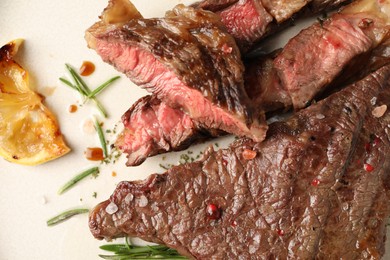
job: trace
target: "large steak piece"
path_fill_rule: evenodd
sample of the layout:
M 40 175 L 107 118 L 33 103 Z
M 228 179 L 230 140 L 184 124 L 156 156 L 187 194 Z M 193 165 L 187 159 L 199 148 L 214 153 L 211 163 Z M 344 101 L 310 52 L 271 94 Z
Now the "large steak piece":
M 385 228 L 390 212 L 390 114 L 387 109 L 390 105 L 390 66 L 385 66 L 356 83 L 297 113 L 286 121 L 271 124 L 265 141 L 258 143 L 246 138 L 238 139 L 226 149 L 214 151 L 210 148 L 200 161 L 173 167 L 164 174 L 154 174 L 142 181 L 120 183 L 109 200 L 102 202 L 91 211 L 89 222 L 91 232 L 97 238 L 112 238 L 128 235 L 163 244 L 176 249 L 182 254 L 197 259 L 346 259 L 380 258 L 384 253 Z
M 179 4 L 163 18 L 144 19 L 135 17 L 124 23 L 109 24 L 103 19 L 92 26 L 86 33 L 86 38 L 89 46 L 97 52 L 105 62 L 112 64 L 115 68 L 124 73 L 136 84 L 155 94 L 157 98 L 173 108 L 179 108 L 189 115 L 196 122 L 206 128 L 221 130 L 241 136 L 246 136 L 260 142 L 264 139 L 267 126 L 264 120 L 264 116 L 255 112 L 245 91 L 244 86 L 243 74 L 244 68 L 238 48 L 232 36 L 227 33 L 217 15 L 211 12 L 184 6 Z M 103 14 L 116 7 L 113 0 Z
M 245 64 L 245 89 L 253 105 L 261 114 L 279 109 L 288 109 L 292 107 L 299 109 L 306 106 L 329 86 L 347 82 L 351 78 L 356 78 L 359 73 L 366 68 L 373 56 L 372 51 L 389 38 L 389 25 L 385 2 L 377 3 L 370 0 L 357 1 L 324 21 L 315 23 L 302 31 L 288 42 L 286 46 L 280 51 L 263 58 L 257 58 Z M 161 153 L 186 148 L 192 143 L 222 132 L 210 129 L 192 121 L 191 116 L 182 111 L 170 107 L 164 101 L 156 102 L 152 105 L 143 98 L 133 106 L 122 117 L 126 130 L 121 134 L 116 143 L 118 148 L 128 154 L 128 166 L 140 165 L 147 157 Z M 371 3 L 371 8 L 365 8 Z M 159 99 L 154 96 L 153 100 Z

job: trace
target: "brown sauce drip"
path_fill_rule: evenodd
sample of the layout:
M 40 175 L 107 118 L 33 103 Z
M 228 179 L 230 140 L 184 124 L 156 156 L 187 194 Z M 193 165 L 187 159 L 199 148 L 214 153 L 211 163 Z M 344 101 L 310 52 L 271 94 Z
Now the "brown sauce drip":
M 94 148 L 87 148 L 84 154 L 85 154 L 86 159 L 93 161 L 100 161 L 104 159 L 103 151 L 102 148 L 96 147 L 92 147 Z
M 71 113 L 75 113 L 78 109 L 79 108 L 75 105 L 73 104 L 69 106 L 68 111 Z
M 92 74 L 95 70 L 95 66 L 92 62 L 88 61 L 84 61 L 81 66 L 79 70 L 80 74 L 80 75 L 84 76 L 88 76 Z

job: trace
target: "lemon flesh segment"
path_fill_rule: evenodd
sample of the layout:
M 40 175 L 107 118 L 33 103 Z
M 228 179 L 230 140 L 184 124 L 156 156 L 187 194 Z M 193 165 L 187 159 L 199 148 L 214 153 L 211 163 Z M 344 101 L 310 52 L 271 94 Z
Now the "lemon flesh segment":
M 21 42 L 17 40 L 7 44 L 0 49 L 0 156 L 11 162 L 26 165 L 38 165 L 57 158 L 69 152 L 69 148 L 65 143 L 57 122 L 54 116 L 42 103 L 43 98 L 29 88 L 28 73 L 18 64 L 13 59 Z

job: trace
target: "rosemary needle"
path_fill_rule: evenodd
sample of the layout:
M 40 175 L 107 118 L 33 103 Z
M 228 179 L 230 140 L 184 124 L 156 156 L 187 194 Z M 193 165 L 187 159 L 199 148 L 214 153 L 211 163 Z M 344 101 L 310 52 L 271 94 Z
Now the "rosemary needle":
M 56 216 L 48 220 L 47 221 L 47 226 L 52 226 L 62 222 L 70 218 L 75 215 L 87 213 L 89 212 L 89 209 L 84 208 L 80 208 L 78 209 L 74 209 L 63 212 Z
M 97 100 L 96 95 L 100 93 L 101 92 L 115 81 L 121 77 L 118 76 L 114 77 L 105 82 L 98 87 L 92 91 L 81 77 L 70 64 L 65 64 L 66 68 L 70 74 L 74 82 L 74 84 L 64 78 L 60 77 L 60 81 L 62 82 L 73 89 L 79 92 L 84 99 L 84 101 L 88 100 L 89 99 L 93 101 L 96 105 L 98 109 L 105 118 L 109 117 L 108 116 L 107 112 L 101 103 Z
M 126 244 L 109 244 L 100 246 L 100 249 L 110 252 L 114 253 L 114 255 L 100 255 L 98 256 L 104 259 L 123 260 L 132 259 L 188 259 L 182 256 L 175 250 L 162 245 L 146 246 L 137 246 L 128 244 L 126 240 Z
M 111 84 L 115 81 L 121 77 L 119 76 L 115 76 L 117 77 L 114 77 L 105 82 L 101 85 L 92 91 L 88 96 L 88 98 L 90 98 L 94 97 L 101 92 Z
M 103 131 L 100 125 L 100 124 L 96 118 L 95 118 L 94 122 L 95 124 L 95 128 L 98 134 L 101 145 L 103 152 L 105 158 L 109 157 L 108 156 L 106 141 Z
M 86 177 L 90 175 L 97 174 L 99 173 L 99 167 L 94 167 L 87 170 L 86 170 L 79 174 L 74 177 L 66 183 L 58 190 L 58 194 L 60 195 L 72 187 L 77 183 Z

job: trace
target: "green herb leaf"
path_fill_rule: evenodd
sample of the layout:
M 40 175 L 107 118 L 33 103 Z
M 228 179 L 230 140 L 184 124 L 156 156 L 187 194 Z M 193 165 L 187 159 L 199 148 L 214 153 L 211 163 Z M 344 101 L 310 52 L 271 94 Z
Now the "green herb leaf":
M 182 256 L 175 250 L 162 245 L 144 246 L 138 246 L 132 245 L 128 243 L 126 238 L 126 244 L 108 244 L 100 246 L 100 250 L 101 249 L 115 254 L 113 255 L 100 255 L 98 256 L 104 259 L 124 260 L 131 259 L 188 259 Z
M 65 64 L 66 68 L 71 76 L 74 83 L 74 84 L 64 78 L 59 78 L 59 80 L 68 86 L 75 90 L 79 92 L 84 99 L 84 101 L 88 100 L 92 100 L 95 104 L 98 109 L 105 118 L 109 117 L 106 110 L 103 106 L 96 98 L 96 95 L 100 93 L 101 92 L 115 81 L 121 77 L 118 76 L 114 77 L 105 82 L 99 86 L 99 87 L 92 91 L 91 90 L 81 77 L 71 65 L 67 64 Z
M 77 183 L 86 177 L 93 174 L 97 174 L 99 173 L 99 169 L 98 167 L 94 167 L 87 170 L 86 170 L 72 178 L 71 180 L 66 183 L 58 190 L 58 194 L 60 195 L 72 187 Z
M 90 98 L 94 97 L 95 96 L 101 92 L 115 81 L 119 79 L 120 77 L 121 76 L 118 76 L 114 77 L 105 82 L 97 88 L 92 91 L 88 96 Z
M 76 215 L 81 214 L 88 213 L 89 211 L 89 209 L 84 208 L 80 208 L 78 209 L 74 209 L 66 211 L 46 221 L 48 226 L 52 226 L 60 223 Z
M 98 134 L 101 145 L 103 152 L 105 158 L 109 157 L 108 156 L 107 146 L 105 137 L 102 129 L 100 125 L 100 124 L 96 118 L 95 118 L 94 122 L 95 124 L 95 128 Z
M 64 78 L 59 78 L 59 80 L 68 86 L 77 91 L 79 91 L 77 87 L 70 82 Z

